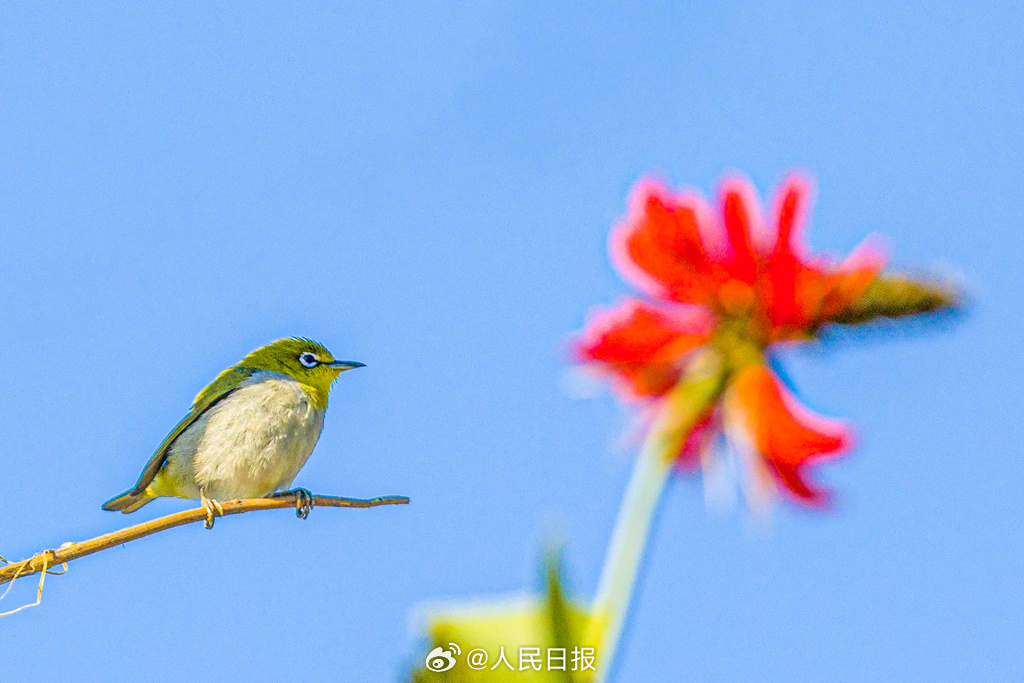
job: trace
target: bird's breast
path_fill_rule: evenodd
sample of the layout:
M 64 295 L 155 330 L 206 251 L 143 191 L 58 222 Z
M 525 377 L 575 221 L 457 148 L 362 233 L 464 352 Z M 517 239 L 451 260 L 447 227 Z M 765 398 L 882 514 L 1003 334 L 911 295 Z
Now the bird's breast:
M 223 500 L 234 498 L 267 496 L 278 489 L 289 485 L 314 448 L 322 430 L 325 410 L 316 407 L 313 396 L 297 381 L 284 375 L 262 372 L 254 375 L 241 386 L 209 409 L 175 441 L 169 454 L 168 465 L 180 471 L 179 481 L 187 486 L 205 490 L 207 497 Z

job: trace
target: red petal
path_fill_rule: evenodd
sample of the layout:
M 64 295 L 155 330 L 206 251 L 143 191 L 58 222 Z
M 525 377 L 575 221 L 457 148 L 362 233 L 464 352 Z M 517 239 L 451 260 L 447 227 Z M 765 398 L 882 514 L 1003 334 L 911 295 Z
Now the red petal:
M 731 385 L 729 398 L 732 415 L 751 439 L 752 444 L 786 490 L 802 501 L 812 503 L 824 503 L 827 493 L 812 486 L 803 477 L 803 469 L 810 463 L 836 456 L 848 447 L 851 437 L 844 425 L 812 414 L 801 406 L 765 366 L 750 366 L 739 373 Z
M 829 502 L 830 496 L 829 492 L 807 484 L 797 466 L 767 461 L 769 471 L 783 484 L 784 488 L 800 500 L 812 505 L 825 506 Z
M 630 300 L 614 309 L 599 315 L 586 327 L 583 338 L 575 345 L 575 355 L 582 361 L 596 362 L 600 367 L 609 371 L 624 383 L 628 393 L 634 396 L 658 396 L 669 390 L 678 379 L 680 371 L 680 359 L 690 351 L 706 341 L 708 333 L 706 321 L 695 316 L 688 320 L 672 315 L 636 300 Z
M 711 447 L 711 442 L 720 431 L 720 425 L 715 411 L 709 411 L 692 429 L 686 440 L 680 453 L 675 462 L 677 468 L 682 471 L 687 472 L 694 470 L 701 465 L 701 458 L 704 451 Z
M 752 188 L 745 182 L 740 180 L 731 180 L 724 184 L 722 198 L 722 212 L 730 248 L 729 274 L 734 278 L 751 285 L 754 283 L 756 275 L 756 257 L 751 238 L 751 218 L 747 200 L 752 202 L 754 196 Z
M 777 237 L 775 251 L 776 255 L 783 253 L 798 255 L 799 251 L 797 241 L 803 221 L 804 212 L 810 191 L 809 184 L 804 178 L 796 175 L 787 178 L 780 193 L 782 197 L 777 213 Z
M 785 181 L 777 211 L 777 234 L 775 246 L 768 262 L 763 294 L 766 313 L 770 322 L 777 327 L 787 326 L 797 328 L 805 328 L 810 313 L 820 301 L 820 294 L 814 297 L 813 290 L 821 290 L 820 286 L 816 288 L 813 281 L 817 274 L 802 261 L 800 256 L 801 250 L 797 241 L 809 191 L 808 184 L 801 178 L 794 176 Z
M 794 336 L 794 331 L 806 330 L 817 322 L 832 315 L 848 306 L 861 295 L 884 265 L 885 259 L 881 250 L 869 244 L 861 246 L 837 268 L 820 259 L 811 263 L 805 258 L 798 238 L 809 193 L 809 183 L 798 176 L 792 176 L 784 184 L 777 212 L 778 229 L 776 245 L 769 259 L 763 283 L 763 302 L 768 319 L 773 326 L 773 339 L 782 339 Z
M 710 296 L 710 265 L 700 236 L 698 212 L 702 207 L 699 200 L 693 197 L 672 198 L 666 189 L 654 182 L 646 182 L 634 192 L 633 209 L 626 223 L 612 233 L 611 246 L 612 258 L 625 277 L 650 294 L 683 303 L 706 303 Z

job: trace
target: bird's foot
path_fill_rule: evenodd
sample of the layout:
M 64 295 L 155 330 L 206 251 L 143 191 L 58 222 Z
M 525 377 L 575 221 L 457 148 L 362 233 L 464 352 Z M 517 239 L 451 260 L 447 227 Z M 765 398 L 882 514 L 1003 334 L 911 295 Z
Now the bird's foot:
M 313 495 L 309 490 L 302 488 L 296 488 L 291 490 L 281 492 L 273 495 L 280 497 L 294 494 L 296 498 L 296 514 L 299 519 L 306 519 L 315 505 Z
M 222 505 L 216 500 L 206 497 L 205 492 L 201 492 L 201 503 L 206 512 L 206 518 L 204 523 L 205 529 L 212 529 L 214 525 L 214 521 L 216 517 L 224 515 L 224 510 Z

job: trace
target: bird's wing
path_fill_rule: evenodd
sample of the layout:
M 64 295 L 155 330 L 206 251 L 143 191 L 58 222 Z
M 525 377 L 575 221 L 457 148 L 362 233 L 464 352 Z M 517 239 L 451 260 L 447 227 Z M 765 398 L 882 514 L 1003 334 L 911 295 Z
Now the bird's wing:
M 223 372 L 197 395 L 190 411 L 172 430 L 165 438 L 147 464 L 130 493 L 138 495 L 146 489 L 166 462 L 170 446 L 180 435 L 209 409 L 232 393 L 257 371 L 251 368 L 235 366 Z

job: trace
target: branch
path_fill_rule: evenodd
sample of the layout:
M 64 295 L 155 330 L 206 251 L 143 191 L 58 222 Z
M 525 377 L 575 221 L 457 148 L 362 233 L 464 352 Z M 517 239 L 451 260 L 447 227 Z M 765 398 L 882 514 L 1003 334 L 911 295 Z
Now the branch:
M 205 520 L 207 512 L 203 507 L 173 514 L 84 541 L 75 543 L 66 543 L 55 550 L 45 550 L 28 559 L 0 568 L 0 585 L 18 578 L 35 574 L 64 563 L 171 528 Z M 271 498 L 239 499 L 222 503 L 224 516 L 254 511 L 297 507 L 296 493 Z M 314 507 L 337 507 L 364 508 L 385 505 L 409 504 L 409 498 L 398 496 L 379 497 L 368 500 L 314 495 Z

